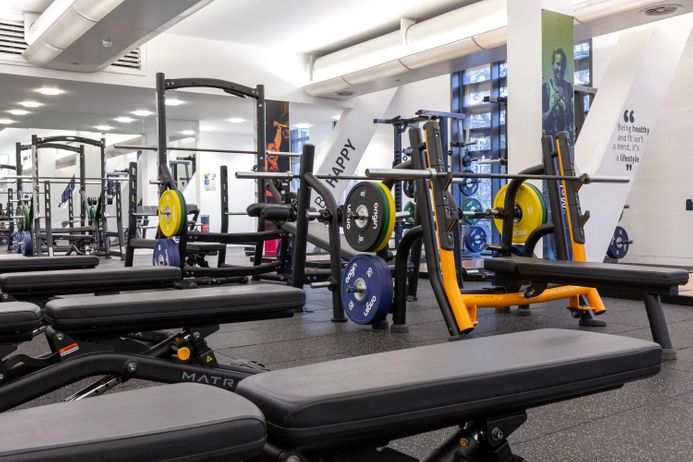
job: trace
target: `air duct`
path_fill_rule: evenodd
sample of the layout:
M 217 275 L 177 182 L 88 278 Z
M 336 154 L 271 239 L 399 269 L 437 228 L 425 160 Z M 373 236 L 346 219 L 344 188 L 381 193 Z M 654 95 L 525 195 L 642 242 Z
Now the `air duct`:
M 488 50 L 505 45 L 507 40 L 507 0 L 482 0 L 416 24 L 408 24 L 406 28 L 335 52 L 318 58 L 313 62 L 312 83 L 303 87 L 305 92 L 316 97 L 341 97 L 396 85 L 404 76 L 426 78 L 451 71 L 444 64 L 483 50 Z M 655 0 L 574 0 L 576 26 L 582 27 L 589 37 L 635 26 L 645 18 L 639 11 L 659 3 Z M 626 19 L 620 23 L 621 28 L 609 17 L 618 14 Z M 677 9 L 678 15 L 693 10 L 693 6 Z M 437 65 L 436 70 L 427 74 L 421 70 Z M 376 85 L 364 85 L 372 82 Z
M 26 33 L 27 48 L 23 55 L 30 63 L 42 67 L 85 72 L 93 72 L 106 67 L 121 56 L 157 35 L 212 1 L 207 0 L 55 0 L 36 20 L 28 29 Z

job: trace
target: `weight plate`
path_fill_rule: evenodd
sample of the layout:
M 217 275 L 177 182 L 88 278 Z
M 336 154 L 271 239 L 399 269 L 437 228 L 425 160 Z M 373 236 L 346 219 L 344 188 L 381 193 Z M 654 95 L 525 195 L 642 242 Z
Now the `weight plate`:
M 546 223 L 548 220 L 548 212 L 542 191 L 531 183 L 526 183 L 529 187 L 533 189 L 539 198 L 542 205 L 543 215 L 543 223 Z
M 19 231 L 14 234 L 13 239 L 13 249 L 15 253 L 22 253 L 22 248 L 23 244 L 22 239 L 23 239 L 21 230 Z
M 485 231 L 482 227 L 478 226 L 470 226 L 467 230 L 464 235 L 464 244 L 466 249 L 470 252 L 474 253 L 478 253 L 482 252 L 485 248 L 487 241 L 487 235 Z
M 524 243 L 532 231 L 546 222 L 546 209 L 543 198 L 536 188 L 532 188 L 523 182 L 520 187 L 516 196 L 515 209 L 516 215 L 514 221 L 512 241 L 516 243 Z M 508 185 L 505 185 L 499 190 L 494 199 L 493 208 L 502 208 L 504 204 L 504 200 Z M 498 218 L 493 220 L 496 227 L 502 234 L 502 219 Z
M 405 222 L 408 224 L 413 225 L 415 221 L 416 217 L 416 203 L 414 202 L 408 202 L 404 208 L 404 211 L 408 212 L 410 214 L 405 218 Z
M 384 320 L 391 309 L 393 301 L 393 286 L 391 273 L 389 267 L 382 258 L 376 256 L 360 254 L 351 258 L 345 268 L 340 286 L 340 293 L 345 313 L 354 323 L 362 325 L 379 323 Z
M 410 180 L 411 181 L 403 181 L 402 184 L 402 190 L 405 196 L 406 196 L 411 199 L 414 199 L 415 195 L 415 182 Z
M 153 256 L 153 266 L 167 266 L 180 267 L 180 262 L 181 262 L 178 244 L 174 239 L 170 238 L 166 239 L 159 239 L 155 246 Z
M 345 238 L 352 248 L 359 252 L 371 252 L 382 245 L 383 237 L 389 225 L 387 214 L 390 203 L 379 183 L 367 182 L 359 182 L 350 191 L 345 202 L 343 226 Z
M 31 231 L 32 227 L 31 207 L 25 205 L 23 213 L 24 213 L 24 221 L 25 219 L 24 227 L 23 231 Z
M 31 233 L 30 231 L 22 231 L 20 241 L 21 251 L 22 255 L 27 256 L 31 256 L 33 253 L 33 245 Z
M 186 219 L 185 206 L 185 202 L 181 194 L 174 190 L 169 189 L 163 192 L 160 198 L 158 211 L 159 227 L 163 235 L 167 237 L 178 235 L 182 228 Z
M 462 210 L 465 212 L 472 212 L 476 213 L 479 212 L 483 212 L 483 207 L 481 203 L 478 199 L 474 198 L 465 198 L 462 203 Z M 463 218 L 466 223 L 473 225 L 477 223 L 481 218 L 476 218 L 470 217 L 463 215 Z
M 607 256 L 613 259 L 620 259 L 624 258 L 627 254 L 629 249 L 630 241 L 627 233 L 625 229 L 618 225 L 615 229 L 611 242 L 607 250 Z
M 378 183 L 381 188 L 383 196 L 387 205 L 384 209 L 385 213 L 383 213 L 385 226 L 383 227 L 383 231 L 380 237 L 379 243 L 374 250 L 375 253 L 379 252 L 388 246 L 392 235 L 393 234 L 396 221 L 396 211 L 394 198 L 389 188 L 387 188 L 383 183 Z
M 473 196 L 477 192 L 479 185 L 479 178 L 464 178 L 463 182 L 460 183 L 460 187 L 463 194 L 467 196 Z M 474 174 L 477 172 L 468 169 L 464 169 L 462 173 L 469 174 Z

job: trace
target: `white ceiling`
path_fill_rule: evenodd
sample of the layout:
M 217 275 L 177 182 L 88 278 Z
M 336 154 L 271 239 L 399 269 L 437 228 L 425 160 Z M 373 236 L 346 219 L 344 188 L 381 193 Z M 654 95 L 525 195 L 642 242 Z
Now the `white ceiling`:
M 479 0 L 216 0 L 198 12 L 169 29 L 170 33 L 269 48 L 285 49 L 291 53 L 322 53 L 399 29 L 400 18 L 427 19 Z
M 109 125 L 115 128 L 110 133 L 127 133 L 140 134 L 154 131 L 155 115 L 139 118 L 130 113 L 141 108 L 155 112 L 155 90 L 143 88 L 0 74 L 0 119 L 9 118 L 16 122 L 9 127 L 83 131 L 94 131 L 95 125 Z M 179 106 L 166 108 L 169 134 L 173 135 L 180 131 L 194 129 L 198 121 L 201 128 L 210 127 L 222 133 L 248 134 L 254 132 L 254 105 L 252 101 L 240 99 L 224 94 L 205 94 L 179 91 L 174 94 L 168 92 L 167 97 L 175 97 L 185 103 Z M 292 124 L 299 123 L 317 124 L 331 122 L 334 116 L 340 114 L 342 109 L 336 105 L 321 105 L 291 104 L 290 115 Z M 22 109 L 17 103 L 27 100 L 40 102 L 45 105 L 37 109 L 27 109 L 31 113 L 18 117 L 7 112 L 11 109 Z M 55 86 L 65 91 L 61 96 L 43 96 L 34 90 L 43 86 Z M 119 123 L 112 119 L 126 115 L 137 120 L 130 123 Z M 232 124 L 225 120 L 232 117 L 242 117 L 246 123 Z

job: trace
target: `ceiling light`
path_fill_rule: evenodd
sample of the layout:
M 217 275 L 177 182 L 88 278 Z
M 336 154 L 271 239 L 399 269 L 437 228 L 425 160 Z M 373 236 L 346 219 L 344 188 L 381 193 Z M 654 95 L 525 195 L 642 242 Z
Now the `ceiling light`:
M 37 108 L 43 106 L 43 104 L 38 102 L 32 101 L 23 101 L 19 103 L 17 103 L 21 106 L 27 108 Z
M 227 122 L 236 124 L 245 122 L 246 120 L 242 118 L 238 117 L 232 117 L 228 119 L 227 120 L 226 118 Z
M 183 135 L 190 136 L 195 135 L 196 132 L 193 130 L 184 130 L 180 132 Z
M 49 96 L 54 96 L 59 95 L 65 93 L 65 91 L 55 87 L 43 87 L 36 89 L 36 91 L 44 95 Z
M 182 104 L 184 104 L 184 102 L 178 99 L 174 98 L 167 98 L 165 101 L 165 105 L 168 106 L 178 106 Z
M 11 124 L 15 122 L 14 120 L 3 118 L 5 119 L 0 119 L 0 125 L 7 125 Z
M 201 124 L 199 128 L 201 130 L 199 131 L 207 132 L 211 132 L 216 130 L 216 126 Z
M 682 6 L 678 4 L 664 4 L 656 6 L 647 8 L 643 10 L 643 14 L 647 16 L 665 16 L 672 15 L 678 11 Z
M 146 117 L 154 114 L 154 112 L 147 110 L 138 109 L 138 110 L 133 111 L 132 114 L 139 117 Z
M 99 126 L 95 126 L 94 128 L 100 131 L 109 131 L 113 129 L 113 127 L 106 125 L 97 125 Z
M 13 115 L 20 116 L 21 116 L 29 114 L 29 111 L 28 111 L 21 109 L 12 109 L 7 112 Z
M 123 123 L 130 123 L 136 120 L 130 117 L 118 117 L 114 119 L 116 122 Z
M 335 114 L 337 115 L 333 115 L 332 118 L 333 120 L 337 121 L 341 119 L 341 114 Z
M 312 127 L 312 124 L 308 123 L 296 123 L 298 124 L 294 124 L 293 126 L 298 129 L 307 129 Z

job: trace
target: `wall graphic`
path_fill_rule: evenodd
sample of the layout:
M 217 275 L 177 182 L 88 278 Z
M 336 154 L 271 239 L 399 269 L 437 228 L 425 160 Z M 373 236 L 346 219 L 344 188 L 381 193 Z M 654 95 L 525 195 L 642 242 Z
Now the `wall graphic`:
M 290 149 L 290 134 L 289 103 L 285 101 L 266 100 L 266 135 L 267 151 L 282 152 L 288 152 Z M 267 155 L 265 169 L 269 172 L 290 170 L 290 158 L 277 156 Z

